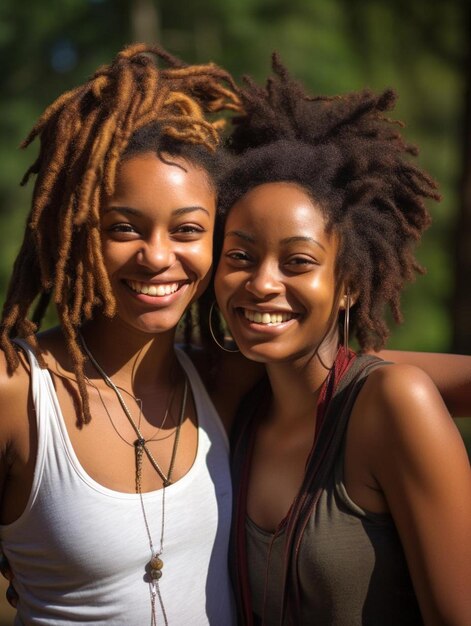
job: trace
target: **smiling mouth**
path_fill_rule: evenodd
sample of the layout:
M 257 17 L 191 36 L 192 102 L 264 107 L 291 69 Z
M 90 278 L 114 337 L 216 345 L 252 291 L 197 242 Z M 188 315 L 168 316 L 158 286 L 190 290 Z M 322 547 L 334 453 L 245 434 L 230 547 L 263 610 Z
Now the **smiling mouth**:
M 126 283 L 135 293 L 153 296 L 166 296 L 170 295 L 174 293 L 180 288 L 183 283 L 174 282 L 170 283 L 161 283 L 157 284 L 145 283 L 137 281 L 126 281 Z
M 244 317 L 249 321 L 257 324 L 268 325 L 275 325 L 284 323 L 289 321 L 295 318 L 299 316 L 295 313 L 281 312 L 263 312 L 255 311 L 247 309 L 242 309 Z

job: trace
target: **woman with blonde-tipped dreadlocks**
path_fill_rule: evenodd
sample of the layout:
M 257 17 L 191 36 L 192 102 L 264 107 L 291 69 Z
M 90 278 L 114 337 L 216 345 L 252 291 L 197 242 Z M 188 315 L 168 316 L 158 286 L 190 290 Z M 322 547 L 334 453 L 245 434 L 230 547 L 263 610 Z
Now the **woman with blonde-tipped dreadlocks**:
M 396 124 L 386 117 L 396 100 L 390 89 L 379 95 L 366 91 L 335 98 L 311 97 L 292 79 L 275 54 L 273 75 L 264 89 L 250 81 L 240 95 L 246 114 L 239 118 L 231 139 L 232 150 L 239 156 L 222 184 L 219 204 L 226 224 L 215 282 L 217 301 L 239 348 L 246 357 L 266 365 L 267 375 L 240 405 L 233 432 L 232 462 L 235 511 L 232 560 L 241 625 L 326 626 L 471 624 L 471 471 L 463 441 L 431 380 L 418 368 L 390 363 L 349 350 L 349 332 L 355 335 L 361 352 L 382 348 L 388 335 L 385 308 L 400 322 L 400 294 L 405 284 L 421 269 L 412 251 L 431 219 L 424 201 L 438 198 L 435 181 L 406 157 L 417 152 L 404 141 Z
M 226 435 L 192 363 L 184 353 L 173 348 L 177 322 L 205 288 L 210 275 L 216 199 L 216 176 L 220 168 L 218 149 L 221 113 L 239 108 L 229 75 L 214 65 L 186 66 L 157 47 L 136 45 L 122 51 L 110 65 L 100 68 L 87 83 L 59 97 L 43 114 L 23 145 L 40 137 L 39 157 L 25 176 L 37 175 L 24 241 L 16 262 L 4 309 L 0 342 L 3 349 L 0 374 L 1 544 L 15 577 L 18 604 L 17 623 L 142 625 L 147 624 L 232 624 L 233 616 L 227 565 L 227 549 L 231 510 L 231 493 Z M 35 332 L 52 298 L 57 309 L 59 326 L 36 336 Z

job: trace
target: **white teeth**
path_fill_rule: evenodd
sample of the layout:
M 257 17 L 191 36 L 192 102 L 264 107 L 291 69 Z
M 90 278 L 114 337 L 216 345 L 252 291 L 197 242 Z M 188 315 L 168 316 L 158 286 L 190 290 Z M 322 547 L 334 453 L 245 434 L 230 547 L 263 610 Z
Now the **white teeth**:
M 255 311 L 244 309 L 244 314 L 245 318 L 252 322 L 265 325 L 274 324 L 279 324 L 288 321 L 294 317 L 294 315 L 290 313 L 270 313 L 266 312 L 262 313 Z
M 179 283 L 155 284 L 143 283 L 136 281 L 128 281 L 128 285 L 132 288 L 131 289 L 137 293 L 154 296 L 162 296 L 169 295 L 177 291 L 179 287 Z

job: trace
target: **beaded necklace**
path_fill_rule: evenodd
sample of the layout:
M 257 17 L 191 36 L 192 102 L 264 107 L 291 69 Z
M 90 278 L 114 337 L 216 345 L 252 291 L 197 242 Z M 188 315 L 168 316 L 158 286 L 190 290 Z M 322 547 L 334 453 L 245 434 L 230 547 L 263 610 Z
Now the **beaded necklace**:
M 187 400 L 188 383 L 185 375 L 184 386 L 179 417 L 175 431 L 175 436 L 168 471 L 166 475 L 146 444 L 150 441 L 144 438 L 129 409 L 119 389 L 99 364 L 90 351 L 81 333 L 79 333 L 79 338 L 86 354 L 107 385 L 114 391 L 127 418 L 137 436 L 134 443 L 136 466 L 136 491 L 139 495 L 141 507 L 149 543 L 151 555 L 150 561 L 146 565 L 150 570 L 151 620 L 151 626 L 156 626 L 157 622 L 156 609 L 156 600 L 158 599 L 164 620 L 164 625 L 168 626 L 168 621 L 160 589 L 159 582 L 162 576 L 163 560 L 159 557 L 163 554 L 165 526 L 165 495 L 166 487 L 173 483 L 171 479 L 174 467 Z M 142 465 L 144 452 L 154 468 L 162 480 L 162 504 L 160 542 L 159 549 L 155 548 L 153 542 L 147 515 L 142 494 Z

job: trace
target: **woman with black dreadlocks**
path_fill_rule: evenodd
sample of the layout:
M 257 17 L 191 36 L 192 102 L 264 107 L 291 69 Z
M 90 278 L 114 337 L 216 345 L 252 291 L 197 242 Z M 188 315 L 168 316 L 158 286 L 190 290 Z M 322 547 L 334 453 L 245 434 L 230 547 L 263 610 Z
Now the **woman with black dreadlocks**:
M 356 354 L 349 349 L 349 334 L 355 333 L 361 351 L 381 348 L 389 332 L 383 314 L 388 305 L 396 321 L 401 319 L 399 299 L 403 286 L 420 268 L 411 250 L 431 220 L 423 200 L 438 198 L 434 181 L 404 157 L 413 152 L 384 114 L 394 106 L 395 94 L 389 90 L 378 96 L 366 91 L 335 99 L 308 97 L 274 56 L 274 73 L 265 90 L 250 82 L 240 95 L 247 114 L 238 121 L 230 143 L 239 157 L 224 183 L 221 204 L 226 227 L 215 283 L 218 304 L 243 355 L 266 366 L 267 376 L 242 402 L 235 422 L 232 453 L 235 514 L 232 557 L 241 624 L 349 626 L 364 624 L 387 626 L 427 624 L 465 626 L 471 623 L 471 472 L 463 441 L 430 378 L 412 366 L 388 364 L 376 357 Z
M 136 45 L 122 51 L 110 65 L 99 69 L 87 83 L 60 97 L 45 111 L 24 144 L 41 137 L 39 157 L 26 175 L 37 174 L 31 213 L 8 292 L 1 327 L 2 357 L 0 375 L 1 543 L 13 573 L 18 600 L 16 624 L 110 624 L 126 626 L 152 624 L 232 624 L 233 616 L 227 561 L 231 500 L 227 436 L 193 365 L 182 351 L 174 349 L 175 331 L 180 318 L 203 291 L 210 277 L 220 121 L 210 122 L 210 115 L 239 107 L 229 75 L 214 65 L 185 66 L 158 48 Z M 51 298 L 57 307 L 59 326 L 36 336 L 35 332 Z M 170 66 L 159 70 L 154 57 Z M 34 304 L 33 322 L 26 317 Z

